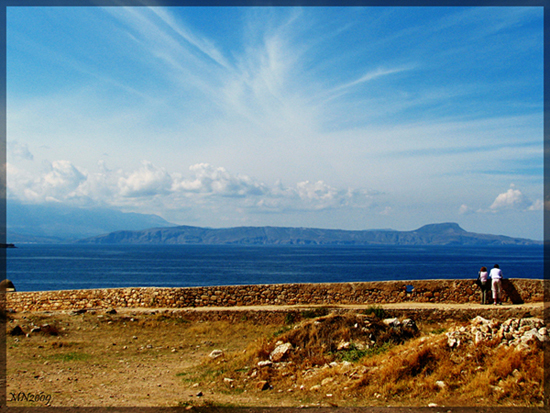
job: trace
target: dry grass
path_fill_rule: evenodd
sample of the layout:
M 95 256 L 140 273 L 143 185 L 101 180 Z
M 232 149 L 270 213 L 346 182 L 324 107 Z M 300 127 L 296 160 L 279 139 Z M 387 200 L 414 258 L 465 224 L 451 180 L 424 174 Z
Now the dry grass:
M 499 347 L 497 341 L 451 349 L 447 344 L 447 339 L 439 327 L 435 327 L 440 333 L 416 338 L 414 332 L 389 328 L 375 319 L 369 318 L 367 336 L 375 334 L 372 347 L 364 351 L 355 363 L 333 363 L 343 359 L 342 354 L 356 349 L 337 352 L 336 347 L 341 340 L 365 340 L 360 328 L 355 327 L 355 317 L 330 316 L 304 323 L 285 333 L 269 339 L 263 338 L 250 345 L 245 354 L 228 355 L 223 376 L 233 379 L 230 386 L 241 391 L 258 391 L 255 387 L 260 381 L 267 381 L 279 395 L 296 393 L 298 404 L 353 406 L 360 405 L 381 406 L 392 405 L 425 406 L 431 403 L 448 406 L 497 405 L 542 406 L 543 352 L 541 346 L 534 344 L 530 353 L 518 352 L 513 348 Z M 278 341 L 293 343 L 294 350 L 284 362 L 268 367 L 256 368 L 258 361 L 266 360 Z M 205 362 L 212 367 L 212 361 Z
M 26 336 L 8 336 L 8 393 L 21 391 L 53 395 L 50 404 L 54 406 L 243 406 L 425 406 L 429 403 L 448 406 L 513 406 L 542 406 L 543 348 L 533 344 L 530 352 L 520 352 L 488 342 L 451 349 L 444 334 L 449 325 L 419 325 L 420 330 L 387 327 L 375 314 L 339 315 L 324 315 L 293 324 L 267 325 L 244 320 L 237 322 L 191 322 L 177 314 L 128 312 L 112 315 L 87 313 L 83 315 L 16 315 L 8 324 L 8 330 L 19 324 L 27 333 L 33 326 L 49 324 L 52 329 Z M 258 361 L 267 360 L 278 342 L 290 342 L 294 348 L 282 362 L 259 368 Z M 224 351 L 222 356 L 211 360 L 209 353 L 216 348 Z M 9 403 L 13 406 L 38 406 L 26 401 Z M 346 349 L 338 349 L 342 342 L 350 343 Z M 265 380 L 267 390 L 258 389 Z

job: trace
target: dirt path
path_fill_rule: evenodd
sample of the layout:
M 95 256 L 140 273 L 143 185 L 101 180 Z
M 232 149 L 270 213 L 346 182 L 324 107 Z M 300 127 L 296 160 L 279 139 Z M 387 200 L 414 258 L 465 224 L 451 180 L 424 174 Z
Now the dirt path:
M 402 302 L 400 303 L 393 303 L 376 305 L 376 307 L 387 309 L 421 309 L 444 310 L 487 310 L 528 309 L 541 310 L 545 307 L 543 302 L 518 304 L 486 305 L 475 303 L 468 303 L 464 304 L 454 303 L 436 303 Z M 206 312 L 219 311 L 282 311 L 299 310 L 315 308 L 328 308 L 333 309 L 337 308 L 358 310 L 359 311 L 374 307 L 371 303 L 362 305 L 354 304 L 351 305 L 273 305 L 251 306 L 205 307 L 183 308 L 177 310 L 182 311 L 202 311 Z M 172 311 L 177 309 L 171 308 L 118 308 L 117 311 L 128 312 Z M 550 302 L 546 305 L 550 306 Z

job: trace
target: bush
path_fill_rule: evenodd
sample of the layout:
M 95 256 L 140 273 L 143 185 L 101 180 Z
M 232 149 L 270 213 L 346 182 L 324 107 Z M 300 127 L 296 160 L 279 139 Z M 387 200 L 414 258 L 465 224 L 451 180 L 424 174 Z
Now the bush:
M 305 310 L 301 312 L 301 316 L 306 319 L 315 318 L 325 316 L 329 314 L 329 312 L 328 308 L 322 307 L 318 308 L 317 308 Z
M 375 306 L 370 306 L 362 312 L 364 313 L 362 314 L 369 315 L 373 315 L 378 318 L 381 319 L 386 317 L 386 313 L 384 309 L 380 306 L 379 306 L 373 305 Z

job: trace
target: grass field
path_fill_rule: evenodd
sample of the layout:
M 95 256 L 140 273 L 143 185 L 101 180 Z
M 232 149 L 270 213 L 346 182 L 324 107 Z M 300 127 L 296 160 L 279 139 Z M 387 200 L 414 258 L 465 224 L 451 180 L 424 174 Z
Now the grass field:
M 417 319 L 417 329 L 397 329 L 386 326 L 375 311 L 336 317 L 326 311 L 313 310 L 298 321 L 290 317 L 279 323 L 207 321 L 188 321 L 179 313 L 158 311 L 134 312 L 127 310 L 114 314 L 93 311 L 78 315 L 59 313 L 25 313 L 9 314 L 8 333 L 19 325 L 24 335 L 8 335 L 7 387 L 9 406 L 184 406 L 191 409 L 195 406 L 426 406 L 542 406 L 543 349 L 541 344 L 532 343 L 528 351 L 517 351 L 494 340 L 452 348 L 447 344 L 446 332 L 458 323 L 423 324 Z M 281 361 L 270 363 L 270 354 L 281 343 L 290 343 L 291 348 Z

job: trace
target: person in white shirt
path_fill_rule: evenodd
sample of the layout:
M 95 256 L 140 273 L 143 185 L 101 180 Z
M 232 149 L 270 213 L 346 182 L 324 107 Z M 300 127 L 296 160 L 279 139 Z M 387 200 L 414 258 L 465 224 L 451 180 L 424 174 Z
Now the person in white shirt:
M 492 293 L 494 301 L 494 305 L 502 304 L 502 280 L 503 276 L 498 264 L 495 264 L 493 269 L 491 269 L 489 276 L 491 279 Z

